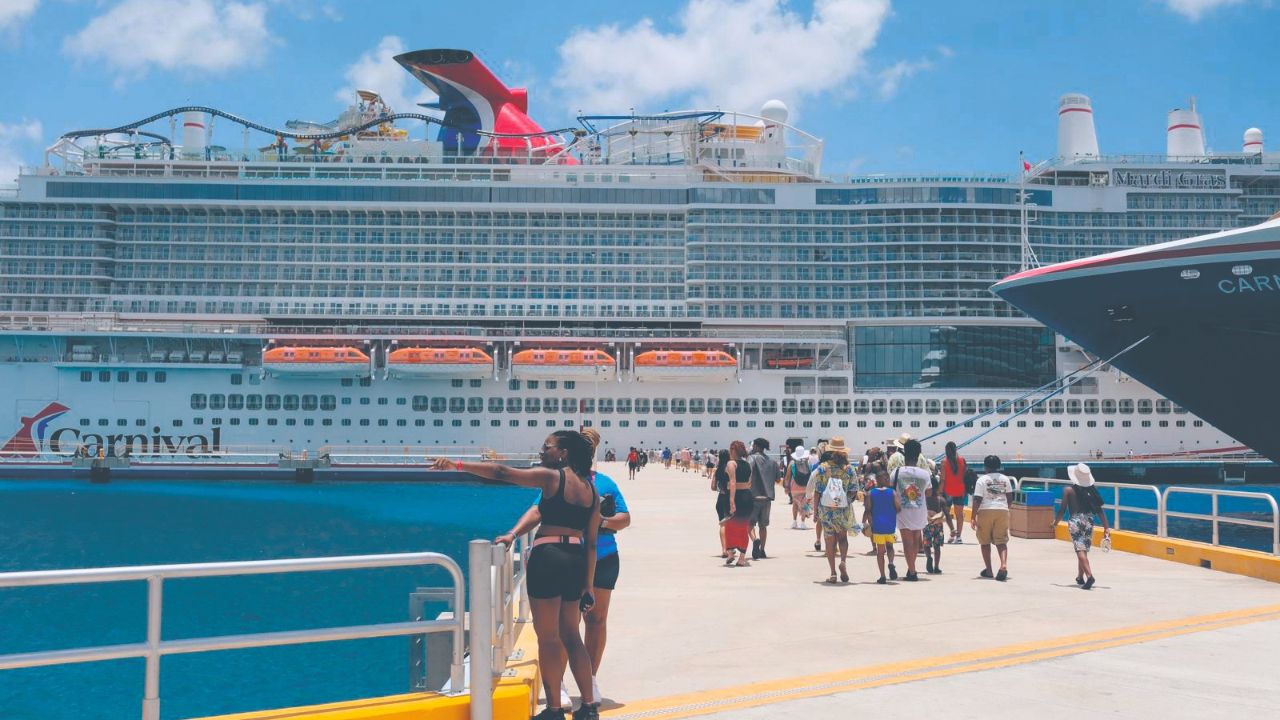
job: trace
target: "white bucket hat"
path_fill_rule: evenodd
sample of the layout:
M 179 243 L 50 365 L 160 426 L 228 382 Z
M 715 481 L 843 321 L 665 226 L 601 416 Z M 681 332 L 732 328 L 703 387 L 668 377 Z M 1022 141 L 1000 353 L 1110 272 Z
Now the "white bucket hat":
M 1068 475 L 1074 484 L 1081 487 L 1089 487 L 1095 485 L 1095 480 L 1091 473 L 1089 466 L 1083 463 L 1079 463 L 1068 467 Z
M 802 445 L 798 445 L 790 456 L 794 461 L 799 461 L 807 459 L 809 451 Z

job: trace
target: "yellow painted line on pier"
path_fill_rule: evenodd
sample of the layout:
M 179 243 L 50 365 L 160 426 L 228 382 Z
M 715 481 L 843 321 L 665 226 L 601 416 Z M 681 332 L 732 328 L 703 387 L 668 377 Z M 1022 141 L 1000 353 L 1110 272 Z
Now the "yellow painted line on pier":
M 1190 617 L 1168 621 L 1024 643 L 977 651 L 750 684 L 630 703 L 603 713 L 609 720 L 670 720 L 762 706 L 801 699 L 1011 666 L 1258 622 L 1280 621 L 1280 604 Z

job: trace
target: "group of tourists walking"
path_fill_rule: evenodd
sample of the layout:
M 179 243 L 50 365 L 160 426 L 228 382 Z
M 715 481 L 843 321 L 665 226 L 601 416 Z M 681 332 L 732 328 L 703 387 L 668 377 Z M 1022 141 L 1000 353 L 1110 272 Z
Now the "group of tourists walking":
M 766 543 L 770 504 L 774 499 L 769 480 L 775 477 L 791 507 L 792 529 L 808 530 L 808 520 L 814 521 L 814 550 L 823 552 L 829 570 L 825 583 L 849 583 L 848 560 L 851 534 L 868 536 L 879 570 L 878 584 L 918 581 L 922 556 L 925 574 L 942 574 L 943 546 L 964 543 L 966 523 L 979 545 L 983 566 L 979 576 L 1003 582 L 1009 580 L 1008 549 L 1014 481 L 1002 472 L 1002 460 L 993 454 L 984 458 L 981 473 L 970 469 L 954 443 L 947 443 L 942 457 L 936 462 L 923 454 L 921 443 L 905 433 L 887 444 L 887 450 L 872 446 L 856 461 L 844 439 L 836 436 L 809 449 L 789 441 L 779 461 L 768 457 L 769 443 L 763 439 L 754 440 L 751 453 L 740 440 L 721 452 L 711 487 L 717 494 L 716 507 L 722 556 L 727 566 L 747 567 L 750 559 L 767 558 Z M 1058 515 L 1065 513 L 1078 555 L 1077 583 L 1088 590 L 1095 584 L 1087 557 L 1095 516 L 1100 517 L 1109 536 L 1103 504 L 1087 466 L 1080 463 L 1069 468 L 1075 486 L 1067 489 Z M 973 506 L 967 517 L 965 510 L 971 497 Z M 900 537 L 901 554 L 894 548 Z M 899 574 L 898 559 L 905 565 Z
M 905 435 L 889 443 L 887 451 L 870 447 L 856 463 L 844 439 L 836 436 L 808 450 L 798 443 L 786 443 L 780 459 L 770 455 L 770 442 L 756 437 L 749 448 L 739 439 L 711 456 L 711 489 L 714 493 L 722 559 L 728 567 L 746 567 L 769 556 L 767 547 L 773 503 L 780 498 L 791 505 L 792 529 L 805 530 L 814 521 L 816 551 L 823 551 L 829 573 L 824 583 L 848 583 L 850 535 L 866 534 L 875 551 L 880 584 L 918 581 L 918 557 L 924 555 L 926 574 L 940 574 L 943 544 L 963 544 L 966 519 L 980 546 L 984 577 L 1008 581 L 1009 508 L 1014 486 L 995 455 L 984 458 L 982 475 L 970 470 L 952 442 L 938 464 L 923 455 L 920 442 Z M 597 678 L 606 645 L 608 612 L 621 567 L 615 533 L 630 526 L 631 514 L 617 483 L 593 467 L 601 435 L 590 427 L 579 431 L 557 431 L 545 439 L 535 468 L 514 468 L 490 462 L 435 461 L 433 467 L 538 489 L 538 500 L 496 542 L 511 546 L 515 539 L 537 529 L 528 558 L 527 584 L 546 705 L 534 720 L 563 720 L 572 703 L 565 687 L 566 672 L 572 675 L 582 697 L 573 720 L 598 719 L 601 695 Z M 1100 517 L 1109 538 L 1109 526 L 1089 468 L 1081 463 L 1068 469 L 1074 484 L 1065 490 L 1055 523 L 1065 515 L 1077 558 L 1077 584 L 1087 590 L 1096 583 L 1088 559 L 1095 515 Z M 662 454 L 662 461 L 693 465 L 693 452 L 684 450 Z M 899 576 L 895 544 L 900 534 L 905 574 Z M 629 479 L 641 464 L 628 457 Z M 969 495 L 974 503 L 968 519 L 964 511 Z

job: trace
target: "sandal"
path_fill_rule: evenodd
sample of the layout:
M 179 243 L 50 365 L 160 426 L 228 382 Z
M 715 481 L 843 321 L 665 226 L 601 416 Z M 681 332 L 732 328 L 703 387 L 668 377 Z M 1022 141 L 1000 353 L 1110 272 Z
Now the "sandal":
M 824 582 L 827 584 L 831 584 L 833 585 L 838 584 L 837 576 L 836 573 L 832 573 L 829 578 Z
M 814 550 L 818 552 L 822 551 L 821 550 L 821 543 L 819 542 L 815 542 L 814 545 Z
M 841 562 L 839 565 L 840 573 L 840 578 L 841 582 L 845 583 L 849 583 L 849 575 L 848 575 L 845 562 Z

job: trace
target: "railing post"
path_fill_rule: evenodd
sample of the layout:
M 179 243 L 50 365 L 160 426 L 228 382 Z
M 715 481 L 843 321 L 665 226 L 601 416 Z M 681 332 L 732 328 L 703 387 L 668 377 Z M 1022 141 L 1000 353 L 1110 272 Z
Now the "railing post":
M 469 633 L 470 665 L 470 720 L 492 720 L 493 664 L 493 611 L 492 604 L 491 543 L 486 540 L 472 540 L 468 547 L 468 563 L 470 604 Z
M 519 623 L 526 623 L 531 621 L 527 592 L 527 571 L 530 548 L 531 535 L 527 534 L 518 539 L 518 543 L 520 562 L 520 571 L 525 581 L 518 584 L 516 591 L 518 595 L 518 605 L 519 609 L 518 618 Z M 1277 553 L 1280 553 L 1280 539 L 1277 539 Z
M 1212 536 L 1212 544 L 1216 546 L 1219 544 L 1219 524 L 1218 520 L 1219 514 L 1219 509 L 1218 496 L 1215 492 L 1211 497 Z
M 1157 502 L 1157 536 L 1162 538 L 1167 537 L 1167 519 L 1166 515 L 1167 499 L 1167 488 L 1165 493 L 1160 493 L 1157 488 L 1156 494 Z
M 144 697 L 142 711 L 142 720 L 160 720 L 160 705 L 159 688 L 161 655 L 160 650 L 161 635 L 163 579 L 161 575 L 154 575 L 147 578 L 148 594 L 147 617 L 147 653 L 145 665 Z

